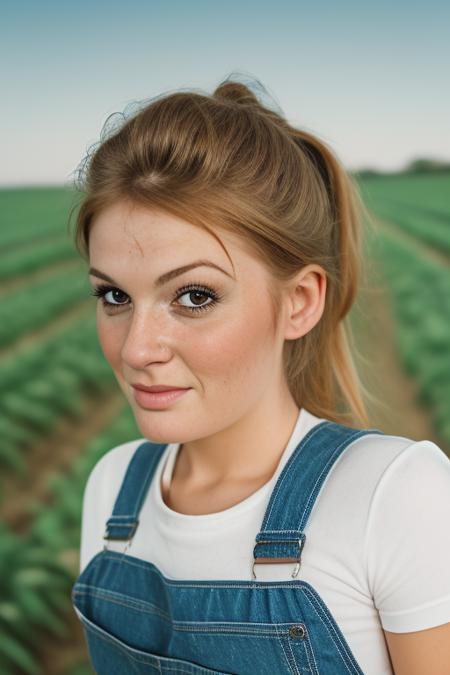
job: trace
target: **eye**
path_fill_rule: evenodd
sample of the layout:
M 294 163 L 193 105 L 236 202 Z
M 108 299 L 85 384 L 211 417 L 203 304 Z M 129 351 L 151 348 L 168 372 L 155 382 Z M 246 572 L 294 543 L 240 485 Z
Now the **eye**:
M 92 289 L 91 295 L 101 298 L 103 306 L 115 308 L 120 306 L 125 303 L 121 303 L 111 302 L 105 299 L 105 296 L 110 292 L 114 294 L 125 295 L 120 289 L 106 285 L 102 284 Z
M 209 310 L 220 301 L 221 297 L 217 292 L 210 288 L 199 284 L 189 284 L 178 289 L 175 294 L 174 300 L 178 300 L 184 296 L 190 297 L 193 304 L 189 305 L 178 303 L 180 307 L 191 313 L 196 313 Z M 120 296 L 127 298 L 128 296 L 119 289 L 108 285 L 101 284 L 92 290 L 91 295 L 95 296 L 101 299 L 104 307 L 107 307 L 114 313 L 116 309 L 129 303 L 120 301 Z M 210 299 L 210 302 L 199 304 L 205 296 Z M 112 298 L 115 302 L 106 299 L 107 293 L 111 293 Z
M 183 308 L 187 309 L 191 312 L 208 311 L 220 300 L 219 296 L 214 290 L 204 286 L 196 284 L 190 284 L 177 290 L 175 298 L 177 300 L 184 296 L 192 297 L 195 305 L 191 306 L 181 305 Z M 200 295 L 200 300 L 206 296 L 212 300 L 206 304 L 196 304 Z

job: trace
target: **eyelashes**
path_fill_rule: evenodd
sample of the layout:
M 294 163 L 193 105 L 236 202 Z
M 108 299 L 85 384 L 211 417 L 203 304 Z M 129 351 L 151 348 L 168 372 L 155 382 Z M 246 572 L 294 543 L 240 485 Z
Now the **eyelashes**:
M 193 306 L 179 305 L 183 309 L 193 314 L 208 311 L 221 300 L 221 296 L 214 290 L 206 286 L 192 283 L 177 289 L 173 300 L 177 300 L 184 295 L 193 295 L 196 293 L 208 297 L 211 301 L 206 304 Z M 105 299 L 106 294 L 112 291 L 116 291 L 120 294 L 127 297 L 126 294 L 116 287 L 100 284 L 92 290 L 91 295 L 101 299 L 103 306 L 109 308 L 113 313 L 117 312 L 117 308 L 125 305 L 127 303 L 112 303 Z

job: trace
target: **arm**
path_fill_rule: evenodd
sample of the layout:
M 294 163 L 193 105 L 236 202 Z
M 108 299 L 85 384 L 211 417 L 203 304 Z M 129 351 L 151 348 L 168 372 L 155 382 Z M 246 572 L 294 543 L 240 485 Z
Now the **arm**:
M 450 622 L 442 625 L 423 630 L 405 633 L 396 633 L 384 630 L 384 632 L 395 675 L 449 675 L 450 671 Z
M 371 505 L 371 512 L 367 534 L 367 567 L 369 582 L 375 606 L 378 610 L 388 650 L 395 675 L 450 675 L 450 531 L 448 525 L 450 518 L 450 460 L 437 445 L 427 441 L 413 443 L 394 459 L 384 472 Z

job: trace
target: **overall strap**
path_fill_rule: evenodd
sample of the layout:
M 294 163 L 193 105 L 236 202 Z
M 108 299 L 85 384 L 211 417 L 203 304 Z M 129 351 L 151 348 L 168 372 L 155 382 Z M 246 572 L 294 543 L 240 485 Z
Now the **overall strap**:
M 254 570 L 255 563 L 297 563 L 291 577 L 297 576 L 300 567 L 301 553 L 307 536 L 303 532 L 321 487 L 337 459 L 350 443 L 367 434 L 385 434 L 377 429 L 357 429 L 326 420 L 314 426 L 302 439 L 283 468 L 273 489 L 253 551 L 253 577 L 256 578 Z
M 133 537 L 139 522 L 138 516 L 158 463 L 167 444 L 159 444 L 146 441 L 137 447 L 129 463 L 116 500 L 111 517 L 107 521 L 105 534 L 103 538 L 107 540 L 129 540 Z

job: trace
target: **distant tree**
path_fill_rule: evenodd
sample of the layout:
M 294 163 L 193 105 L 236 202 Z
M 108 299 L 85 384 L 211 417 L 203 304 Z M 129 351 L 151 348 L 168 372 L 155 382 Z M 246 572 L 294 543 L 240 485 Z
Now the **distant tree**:
M 411 173 L 435 172 L 448 171 L 450 170 L 450 162 L 436 159 L 426 158 L 418 158 L 409 162 L 404 168 L 404 172 Z
M 450 171 L 450 161 L 446 161 L 432 158 L 417 158 L 412 160 L 401 169 L 394 171 L 384 171 L 370 167 L 366 167 L 349 171 L 349 174 L 357 178 L 363 179 L 380 176 L 390 176 L 401 175 L 407 173 L 427 173 L 446 172 Z

